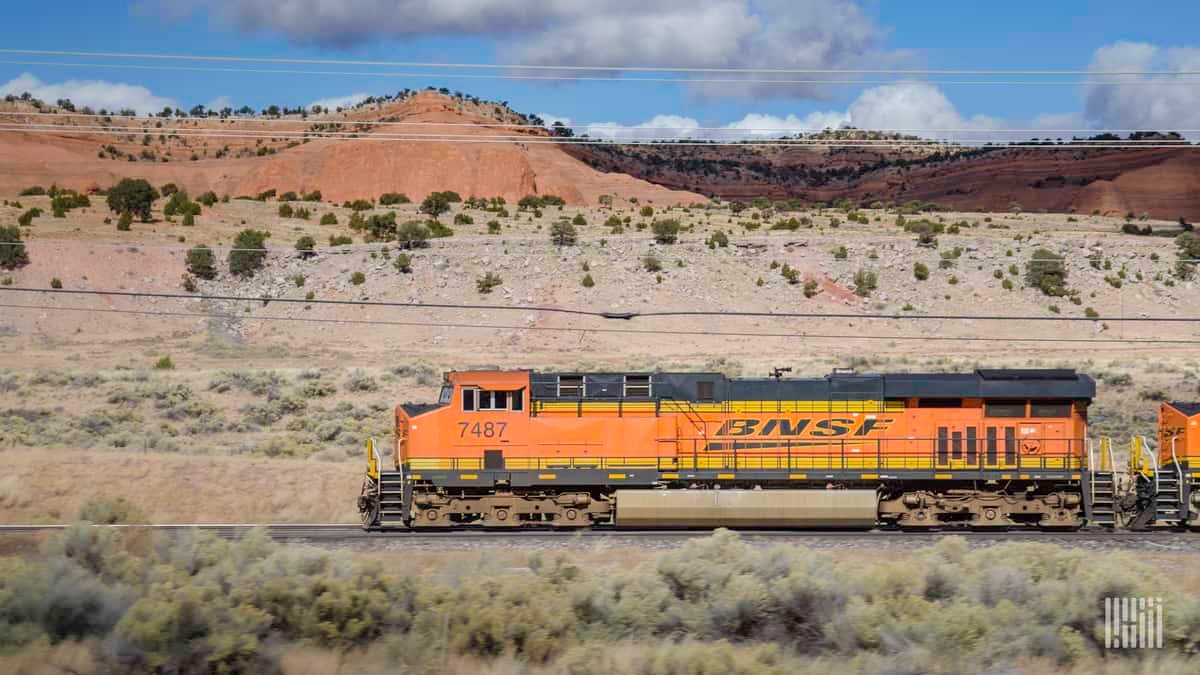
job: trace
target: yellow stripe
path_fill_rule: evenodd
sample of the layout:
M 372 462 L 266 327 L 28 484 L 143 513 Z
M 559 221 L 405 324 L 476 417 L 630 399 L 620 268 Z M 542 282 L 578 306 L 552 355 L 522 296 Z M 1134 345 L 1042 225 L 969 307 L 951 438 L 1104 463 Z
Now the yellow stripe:
M 1077 480 L 1081 478 L 1081 475 L 1079 474 L 1072 474 L 1072 479 Z
M 1012 474 L 1001 474 L 1001 479 L 1010 479 L 1012 478 Z
M 476 474 L 460 474 L 460 480 L 476 480 L 479 476 Z
M 660 477 L 663 479 L 678 479 L 679 476 L 678 473 L 662 473 Z
M 760 401 L 731 401 L 723 403 L 703 403 L 679 401 L 661 401 L 658 408 L 662 412 L 674 412 L 758 414 L 807 412 L 811 413 L 834 412 L 902 412 L 906 409 L 903 401 L 882 401 L 874 400 L 852 401 L 789 401 L 764 400 Z M 581 409 L 586 412 L 622 411 L 627 412 L 651 412 L 655 410 L 654 402 L 640 402 L 588 401 L 582 402 L 536 401 L 534 409 L 539 412 L 577 412 Z
M 612 473 L 608 474 L 608 479 L 625 479 L 627 474 L 622 473 Z
M 422 478 L 421 474 L 411 474 L 410 477 L 411 480 L 419 480 Z
M 717 473 L 717 479 L 735 479 L 735 474 L 729 473 Z
M 870 473 L 864 473 L 862 474 L 861 475 L 861 479 L 876 479 L 878 478 L 878 474 Z
M 794 480 L 802 480 L 807 479 L 807 474 L 789 474 L 789 479 Z
M 546 473 L 542 474 L 538 474 L 538 480 L 552 480 L 556 479 L 556 474 L 550 473 Z
M 937 479 L 952 479 L 952 474 L 948 473 L 935 473 L 934 478 Z
M 1023 480 L 1028 479 L 1030 478 L 1030 474 L 1019 474 L 1019 478 Z

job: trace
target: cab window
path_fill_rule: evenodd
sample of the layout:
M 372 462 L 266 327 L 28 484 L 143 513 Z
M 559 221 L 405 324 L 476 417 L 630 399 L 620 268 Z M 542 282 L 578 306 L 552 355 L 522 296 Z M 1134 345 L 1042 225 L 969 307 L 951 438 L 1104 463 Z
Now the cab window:
M 462 396 L 462 411 L 523 411 L 523 394 L 524 390 L 510 391 L 485 390 L 476 388 L 464 388 Z

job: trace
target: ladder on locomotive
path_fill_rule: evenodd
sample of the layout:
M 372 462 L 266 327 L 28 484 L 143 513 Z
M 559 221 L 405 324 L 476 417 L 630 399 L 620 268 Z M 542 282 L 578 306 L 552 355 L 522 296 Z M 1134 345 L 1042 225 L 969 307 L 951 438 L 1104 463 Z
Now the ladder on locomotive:
M 1087 500 L 1086 504 L 1089 523 L 1108 528 L 1116 527 L 1116 479 L 1111 439 L 1103 436 L 1100 440 L 1098 452 L 1089 438 L 1088 443 L 1088 470 L 1089 488 L 1086 494 Z
M 1142 529 L 1152 524 L 1162 526 L 1176 526 L 1188 517 L 1183 507 L 1185 502 L 1182 469 L 1177 457 L 1174 441 L 1171 446 L 1171 460 L 1165 465 L 1160 465 L 1158 451 L 1154 442 L 1143 436 L 1131 437 L 1130 460 L 1130 474 L 1137 495 L 1137 512 L 1130 525 L 1131 529 Z

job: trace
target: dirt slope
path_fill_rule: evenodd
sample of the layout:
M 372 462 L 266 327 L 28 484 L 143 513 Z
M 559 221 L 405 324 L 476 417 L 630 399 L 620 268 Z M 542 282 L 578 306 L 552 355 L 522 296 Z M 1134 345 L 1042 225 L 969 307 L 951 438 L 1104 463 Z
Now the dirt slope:
M 79 129 L 53 133 L 0 133 L 0 192 L 13 193 L 28 186 L 56 184 L 81 190 L 102 188 L 126 176 L 145 177 L 156 185 L 174 181 L 194 193 L 210 190 L 235 197 L 266 191 L 321 191 L 327 200 L 373 199 L 385 192 L 401 192 L 419 200 L 432 191 L 453 190 L 464 196 L 503 197 L 511 203 L 528 194 L 555 194 L 574 204 L 595 204 L 601 193 L 663 204 L 703 202 L 701 195 L 673 190 L 623 175 L 599 172 L 554 146 L 504 142 L 475 143 L 378 140 L 381 134 L 441 134 L 470 137 L 501 134 L 546 139 L 544 129 L 496 127 L 497 122 L 511 122 L 512 111 L 497 112 L 434 92 L 420 92 L 412 97 L 346 113 L 301 119 L 293 116 L 270 122 L 240 119 L 113 120 L 109 123 L 129 132 L 118 136 L 88 133 L 102 118 L 18 117 L 13 121 L 70 123 Z M 360 126 L 355 123 L 370 120 L 452 123 L 447 127 Z M 359 141 L 297 138 L 322 128 L 358 135 Z M 213 133 L 244 135 L 238 138 L 214 137 Z

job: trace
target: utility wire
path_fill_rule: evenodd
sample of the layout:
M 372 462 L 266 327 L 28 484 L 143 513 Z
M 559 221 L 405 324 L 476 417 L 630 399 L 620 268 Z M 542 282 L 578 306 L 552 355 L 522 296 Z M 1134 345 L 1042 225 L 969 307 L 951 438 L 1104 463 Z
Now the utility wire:
M 75 295 L 218 301 L 315 305 L 361 306 L 415 309 L 446 309 L 556 313 L 610 319 L 658 318 L 671 317 L 761 318 L 941 321 L 1083 322 L 1107 321 L 1133 323 L 1200 323 L 1200 317 L 1089 317 L 965 314 L 923 314 L 917 315 L 874 313 L 788 312 L 762 312 L 715 310 L 673 310 L 638 312 L 610 312 L 541 306 L 509 305 L 495 305 L 354 300 L 323 300 L 264 296 L 260 297 L 208 294 L 196 294 L 138 291 L 33 288 L 29 287 L 0 287 L 0 292 L 39 293 L 54 295 Z
M 699 67 L 623 65 L 575 65 L 513 64 L 360 60 L 303 58 L 260 57 L 213 55 L 18 49 L 4 48 L 0 53 L 42 56 L 65 56 L 91 58 L 114 58 L 158 60 L 325 65 L 343 65 L 451 69 L 565 71 L 732 73 L 825 74 L 887 74 L 910 75 L 1028 76 L 1101 75 L 1136 76 L 1171 75 L 1200 75 L 1200 71 L 1186 70 L 1024 70 L 1013 69 L 991 70 L 953 69 L 829 69 L 795 68 Z
M 60 307 L 45 305 L 26 305 L 0 304 L 2 308 L 50 311 L 141 315 L 150 316 L 238 320 L 307 322 L 313 323 L 473 329 L 589 333 L 672 335 L 684 336 L 858 340 L 909 341 L 928 341 L 1010 343 L 1019 342 L 1043 343 L 1130 344 L 1200 344 L 1200 340 L 1186 339 L 1151 339 L 1045 338 L 1021 337 L 1014 338 L 929 336 L 838 334 L 778 333 L 674 330 L 531 326 L 464 323 L 444 323 L 417 321 L 396 321 L 365 319 L 332 319 L 311 317 L 257 316 L 250 315 L 150 310 L 127 310 L 104 308 Z
M 659 84 L 668 83 L 860 86 L 893 84 L 908 81 L 904 78 L 835 80 L 827 79 L 726 78 L 680 77 L 626 77 L 619 74 L 610 76 L 568 75 L 490 74 L 443 72 L 351 71 L 215 67 L 198 66 L 94 63 L 17 60 L 0 60 L 0 64 L 31 66 L 120 69 L 183 72 L 206 72 L 317 76 L 443 79 L 536 81 L 574 81 Z M 1174 79 L 1143 80 L 960 80 L 923 79 L 919 82 L 944 86 L 1195 86 L 1197 81 Z

